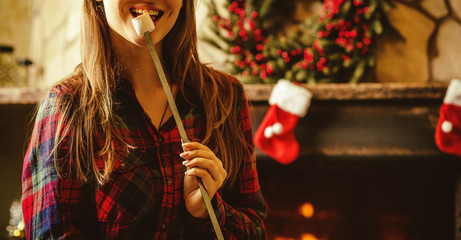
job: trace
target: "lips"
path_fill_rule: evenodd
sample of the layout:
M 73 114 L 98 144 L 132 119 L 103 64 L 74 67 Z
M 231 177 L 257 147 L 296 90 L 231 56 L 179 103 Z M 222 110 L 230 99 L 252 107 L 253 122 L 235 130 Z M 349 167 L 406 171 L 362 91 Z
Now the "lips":
M 149 14 L 153 20 L 154 22 L 160 19 L 164 14 L 164 12 L 160 10 L 149 9 L 141 8 L 130 8 L 130 13 L 132 14 L 133 18 L 135 18 L 139 16 L 145 12 Z

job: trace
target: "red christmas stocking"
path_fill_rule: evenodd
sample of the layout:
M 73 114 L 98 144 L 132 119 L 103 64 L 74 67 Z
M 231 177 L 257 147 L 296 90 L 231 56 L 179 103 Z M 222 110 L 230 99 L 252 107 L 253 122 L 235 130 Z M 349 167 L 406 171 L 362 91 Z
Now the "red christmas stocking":
M 445 97 L 441 106 L 440 111 L 439 119 L 435 134 L 435 140 L 438 147 L 443 152 L 459 156 L 461 156 L 461 80 L 453 79 L 450 83 L 447 90 Z
M 294 134 L 294 130 L 299 119 L 306 115 L 312 95 L 308 90 L 300 86 L 297 86 L 287 80 L 279 80 L 272 92 L 269 101 L 270 107 L 258 129 L 255 134 L 254 141 L 256 146 L 273 159 L 283 164 L 288 164 L 292 162 L 298 157 L 299 151 L 299 145 Z

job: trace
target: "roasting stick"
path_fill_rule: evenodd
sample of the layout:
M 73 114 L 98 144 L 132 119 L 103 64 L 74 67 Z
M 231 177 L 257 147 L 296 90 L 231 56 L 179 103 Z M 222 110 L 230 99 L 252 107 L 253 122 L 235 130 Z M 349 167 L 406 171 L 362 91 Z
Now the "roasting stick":
M 148 13 L 143 13 L 143 14 L 134 19 L 133 20 L 133 24 L 136 31 L 139 35 L 143 35 L 146 41 L 155 66 L 157 71 L 169 105 L 180 134 L 183 143 L 189 142 L 188 138 L 183 125 L 168 83 L 164 72 L 158 55 L 151 38 L 150 33 L 156 28 L 151 18 Z M 216 215 L 212 206 L 211 201 L 202 181 L 198 176 L 197 178 L 198 185 L 200 190 L 216 235 L 218 240 L 224 240 Z

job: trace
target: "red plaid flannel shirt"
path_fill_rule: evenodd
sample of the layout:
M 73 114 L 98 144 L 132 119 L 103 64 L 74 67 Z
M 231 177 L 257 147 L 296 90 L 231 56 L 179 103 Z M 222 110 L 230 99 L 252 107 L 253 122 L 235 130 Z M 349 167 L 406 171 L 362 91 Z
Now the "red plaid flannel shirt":
M 23 189 L 23 210 L 27 239 L 214 239 L 211 221 L 194 219 L 185 210 L 183 196 L 183 160 L 178 156 L 182 151 L 179 133 L 172 117 L 158 130 L 153 126 L 137 100 L 133 89 L 127 80 L 123 80 L 121 89 L 114 95 L 118 103 L 115 108 L 116 113 L 123 118 L 125 125 L 120 127 L 124 140 L 137 148 L 127 153 L 117 149 L 116 166 L 108 182 L 101 186 L 91 183 L 84 183 L 71 174 L 59 179 L 54 163 L 59 167 L 70 161 L 67 156 L 68 149 L 65 144 L 58 146 L 58 157 L 54 158 L 50 153 L 55 146 L 53 141 L 58 117 L 63 114 L 56 106 L 60 99 L 66 96 L 67 92 L 63 87 L 55 87 L 42 102 L 38 111 L 30 145 L 24 160 L 22 181 Z M 265 213 L 265 206 L 259 186 L 254 153 L 251 158 L 244 160 L 245 168 L 239 172 L 237 180 L 232 188 L 225 188 L 218 192 L 212 200 L 220 226 L 226 239 L 265 239 L 263 220 Z M 201 109 L 189 105 L 179 96 L 177 102 L 189 139 L 199 142 L 205 131 L 204 117 Z M 239 93 L 240 105 L 239 111 L 242 129 L 248 142 L 253 146 L 251 126 L 248 105 L 241 86 L 234 78 L 229 80 L 234 81 Z

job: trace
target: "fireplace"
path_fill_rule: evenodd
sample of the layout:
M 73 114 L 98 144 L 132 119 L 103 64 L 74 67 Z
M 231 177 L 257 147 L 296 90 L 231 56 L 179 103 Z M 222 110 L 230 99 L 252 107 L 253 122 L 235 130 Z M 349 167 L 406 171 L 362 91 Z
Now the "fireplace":
M 454 239 L 458 237 L 456 198 L 461 166 L 461 159 L 440 152 L 434 142 L 434 132 L 446 85 L 442 84 L 374 84 L 348 85 L 335 84 L 322 86 L 308 87 L 315 96 L 306 118 L 300 119 L 296 128 L 296 135 L 301 148 L 299 158 L 291 165 L 281 165 L 257 150 L 258 168 L 261 186 L 268 208 L 266 223 L 268 239 L 285 240 L 290 239 L 317 240 L 397 240 Z M 251 103 L 255 130 L 269 107 L 266 100 L 271 90 L 269 86 L 246 86 Z
M 342 84 L 333 84 L 306 86 L 315 96 L 306 117 L 300 120 L 296 128 L 296 135 L 301 147 L 300 157 L 291 165 L 281 165 L 257 151 L 257 161 L 261 186 L 268 208 L 266 220 L 268 239 L 281 240 L 295 239 L 308 240 L 436 240 L 461 239 L 461 188 L 460 181 L 461 159 L 441 152 L 436 148 L 433 138 L 439 110 L 446 88 L 446 84 L 427 83 L 413 84 L 406 83 L 382 84 L 361 83 L 356 85 Z M 4 136 L 2 147 L 4 155 L 3 183 L 16 179 L 22 165 L 21 157 L 26 134 L 24 126 L 30 126 L 31 122 L 28 117 L 41 93 L 26 91 L 13 100 L 2 98 L 8 94 L 0 92 L 1 110 L 10 117 L 3 118 Z M 268 109 L 267 100 L 271 91 L 272 85 L 245 85 L 246 91 L 251 102 L 251 111 L 255 131 Z M 8 210 L 12 200 L 20 195 L 20 182 L 14 181 L 3 186 L 3 192 L 9 193 L 1 199 L 3 212 L 1 220 L 2 226 L 7 226 L 9 217 Z M 12 90 L 6 89 L 10 95 Z

